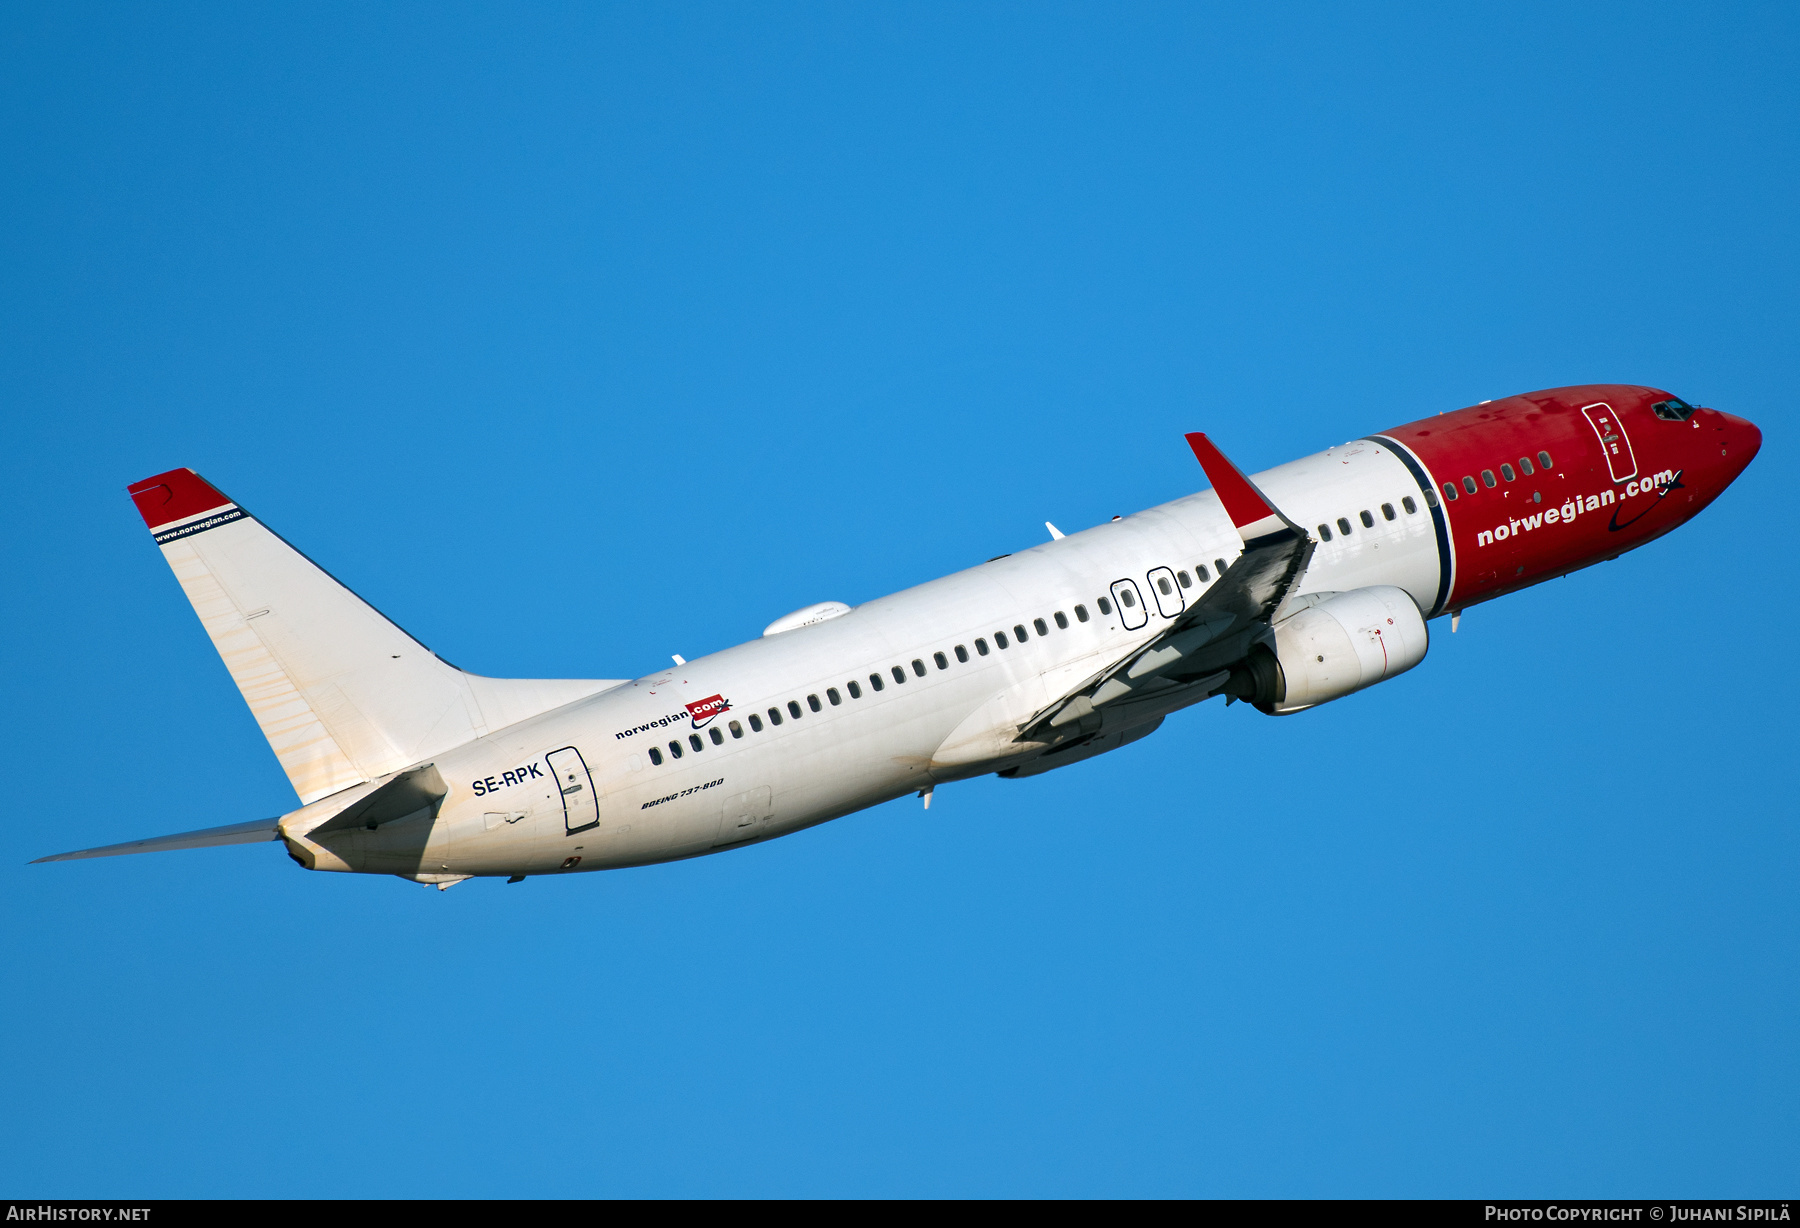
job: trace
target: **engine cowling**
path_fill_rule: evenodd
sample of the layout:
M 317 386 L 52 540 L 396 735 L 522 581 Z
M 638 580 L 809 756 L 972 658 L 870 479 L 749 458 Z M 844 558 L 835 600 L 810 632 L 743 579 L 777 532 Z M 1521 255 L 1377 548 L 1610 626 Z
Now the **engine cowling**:
M 1260 646 L 1233 675 L 1224 690 L 1270 714 L 1290 714 L 1348 695 L 1409 670 L 1425 657 L 1430 639 L 1424 618 L 1410 594 L 1395 586 L 1373 586 L 1337 594 L 1274 625 L 1274 652 Z

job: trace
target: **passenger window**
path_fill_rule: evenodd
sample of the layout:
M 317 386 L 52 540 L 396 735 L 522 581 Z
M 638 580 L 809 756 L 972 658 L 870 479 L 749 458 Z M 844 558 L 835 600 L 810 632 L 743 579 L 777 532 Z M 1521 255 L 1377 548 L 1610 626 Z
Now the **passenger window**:
M 1522 456 L 1519 460 L 1519 468 L 1521 473 L 1526 476 L 1531 476 L 1534 472 L 1532 463 L 1530 459 Z
M 731 736 L 735 739 L 741 739 L 743 735 L 743 728 L 737 720 L 731 720 L 728 726 Z
M 772 707 L 766 711 L 769 721 L 772 726 L 778 726 L 784 722 L 778 707 Z
M 698 752 L 703 750 L 704 744 L 699 734 L 695 733 L 688 734 L 688 740 L 690 745 L 694 751 Z
M 800 706 L 798 702 L 789 700 L 786 705 L 790 714 L 793 719 L 799 719 L 803 714 Z
M 975 641 L 976 649 L 979 655 L 984 656 L 989 655 L 989 648 L 985 639 L 978 637 Z
M 1195 570 L 1199 581 L 1206 584 L 1210 579 L 1210 575 L 1205 565 L 1197 565 Z
M 655 747 L 650 747 L 647 752 L 649 760 L 653 765 L 660 766 L 663 762 L 663 757 L 660 750 Z
M 859 683 L 855 681 L 849 681 L 846 685 L 847 691 L 852 699 L 857 699 L 861 698 L 861 689 Z
M 1324 524 L 1319 524 L 1318 528 L 1321 541 L 1328 542 L 1332 540 L 1332 534 L 1330 528 Z
M 1445 482 L 1442 486 L 1447 497 L 1451 502 L 1458 498 L 1457 488 L 1453 482 Z
M 1352 528 L 1351 524 L 1347 518 L 1339 518 L 1336 523 L 1341 534 L 1347 537 L 1352 534 Z
M 1500 473 L 1503 480 L 1510 482 L 1515 480 L 1515 473 L 1512 467 L 1509 463 L 1503 463 L 1500 468 Z
M 1402 500 L 1402 506 L 1407 514 L 1416 514 L 1418 509 L 1415 500 L 1410 496 L 1405 496 Z
M 748 717 L 748 722 L 753 732 L 761 732 L 764 727 L 760 716 L 756 714 L 750 714 Z
M 1396 511 L 1391 503 L 1382 503 L 1381 510 L 1386 521 L 1394 521 L 1397 517 Z
M 1482 480 L 1485 486 L 1489 488 L 1494 488 L 1497 484 L 1497 480 L 1492 470 L 1483 469 L 1481 473 Z
M 1184 569 L 1176 573 L 1177 581 L 1183 589 L 1192 587 L 1192 582 L 1190 576 Z
M 873 690 L 878 692 L 884 689 L 884 683 L 880 673 L 873 673 L 868 677 Z
M 1429 489 L 1424 490 L 1427 506 L 1434 508 L 1440 506 L 1436 497 L 1435 489 Z
M 1053 616 L 1058 628 L 1065 630 L 1069 628 L 1069 623 L 1065 614 L 1060 611 L 1056 611 Z
M 829 703 L 833 706 L 840 706 L 842 701 L 840 693 L 834 688 L 827 688 L 826 697 Z
M 1359 513 L 1359 519 L 1365 528 L 1372 528 L 1374 523 L 1372 514 L 1369 510 L 1365 509 Z
M 996 632 L 994 635 L 995 642 L 998 648 L 1005 649 L 1009 647 L 1009 642 L 1004 632 Z
M 810 710 L 816 713 L 822 710 L 822 704 L 817 694 L 809 694 L 807 697 L 807 703 Z
M 921 677 L 926 676 L 926 667 L 921 659 L 914 659 L 911 664 L 916 676 Z
M 672 758 L 677 759 L 682 758 L 683 752 L 679 741 L 671 741 L 667 745 L 669 751 Z
M 894 680 L 898 684 L 903 684 L 906 680 L 904 669 L 897 665 L 890 668 L 890 672 Z
M 1126 609 L 1131 609 L 1136 607 L 1136 599 L 1131 587 L 1123 587 L 1119 589 L 1118 595 L 1119 599 Z
M 1173 587 L 1167 576 L 1162 576 L 1157 578 L 1156 584 L 1159 592 L 1166 596 L 1171 596 L 1173 593 Z
M 933 658 L 934 662 L 939 670 L 947 670 L 948 666 L 948 659 L 942 651 L 934 653 Z
M 1016 642 L 1021 643 L 1025 642 L 1029 639 L 1029 635 L 1023 625 L 1015 625 L 1014 630 Z
M 1033 620 L 1032 626 L 1040 637 L 1047 636 L 1048 632 L 1048 627 L 1045 621 L 1041 617 Z
M 1074 610 L 1077 620 L 1082 623 L 1089 621 L 1089 616 L 1084 604 L 1078 604 L 1074 606 Z
M 965 646 L 959 644 L 955 646 L 954 652 L 957 658 L 960 663 L 967 663 L 969 659 L 969 655 Z
M 1462 484 L 1465 492 L 1472 495 L 1477 492 L 1477 485 L 1474 477 L 1466 475 L 1462 480 Z
M 1112 612 L 1112 605 L 1107 597 L 1102 597 L 1097 600 L 1098 609 L 1102 616 L 1109 616 Z
M 709 731 L 709 735 L 711 740 L 715 746 L 722 745 L 724 739 L 723 735 L 717 726 L 713 726 Z
M 1227 564 L 1224 559 L 1215 559 L 1215 563 L 1220 577 L 1223 578 L 1228 569 Z
M 1541 451 L 1536 455 L 1540 466 L 1546 472 L 1553 470 L 1553 463 L 1549 453 L 1546 451 Z

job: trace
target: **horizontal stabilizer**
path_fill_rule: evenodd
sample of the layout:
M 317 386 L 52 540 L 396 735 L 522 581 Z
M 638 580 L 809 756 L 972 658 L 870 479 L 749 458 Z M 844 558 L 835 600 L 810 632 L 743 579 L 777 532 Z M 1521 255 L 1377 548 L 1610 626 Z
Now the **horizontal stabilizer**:
M 343 809 L 321 822 L 308 822 L 301 831 L 295 824 L 296 816 L 289 817 L 288 833 L 315 837 L 326 832 L 360 826 L 372 829 L 386 823 L 414 817 L 427 812 L 434 817 L 449 790 L 434 764 L 426 764 L 386 780 L 370 791 L 352 790 L 340 795 L 349 799 Z M 328 799 L 310 809 L 321 809 L 329 803 Z
M 113 856 L 137 853 L 181 850 L 226 845 L 274 841 L 279 838 L 278 819 L 271 818 L 249 822 L 121 843 L 38 858 L 31 864 Z

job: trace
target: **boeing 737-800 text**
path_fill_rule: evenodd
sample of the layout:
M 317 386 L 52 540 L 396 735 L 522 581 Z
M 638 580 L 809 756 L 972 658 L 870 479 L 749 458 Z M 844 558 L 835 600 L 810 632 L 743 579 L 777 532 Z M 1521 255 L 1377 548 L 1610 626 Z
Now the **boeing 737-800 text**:
M 778 619 L 756 640 L 634 680 L 507 680 L 471 675 L 442 661 L 192 471 L 178 468 L 130 486 L 130 493 L 299 796 L 300 807 L 278 818 L 65 854 L 44 861 L 271 840 L 307 869 L 391 874 L 443 887 L 473 876 L 525 876 L 627 867 L 701 855 L 787 834 L 902 796 L 984 773 L 1027 778 L 1101 754 L 1154 732 L 1169 713 L 1218 695 L 1286 715 L 1343 697 L 1412 668 L 1427 654 L 1429 620 L 1619 555 L 1679 527 L 1717 497 L 1757 454 L 1761 434 L 1750 422 L 1641 386 L 1595 385 L 1520 395 L 1425 419 L 1245 477 L 1201 433 L 1187 436 L 1212 488 L 859 606 L 823 602 Z

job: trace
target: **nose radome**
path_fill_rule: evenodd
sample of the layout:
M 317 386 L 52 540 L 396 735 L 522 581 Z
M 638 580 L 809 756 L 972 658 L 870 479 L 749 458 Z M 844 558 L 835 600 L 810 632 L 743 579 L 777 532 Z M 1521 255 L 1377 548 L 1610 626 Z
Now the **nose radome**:
M 1740 465 L 1747 465 L 1759 451 L 1762 443 L 1762 433 L 1756 425 L 1746 419 L 1728 414 L 1721 414 L 1726 430 L 1727 446 L 1732 457 Z

